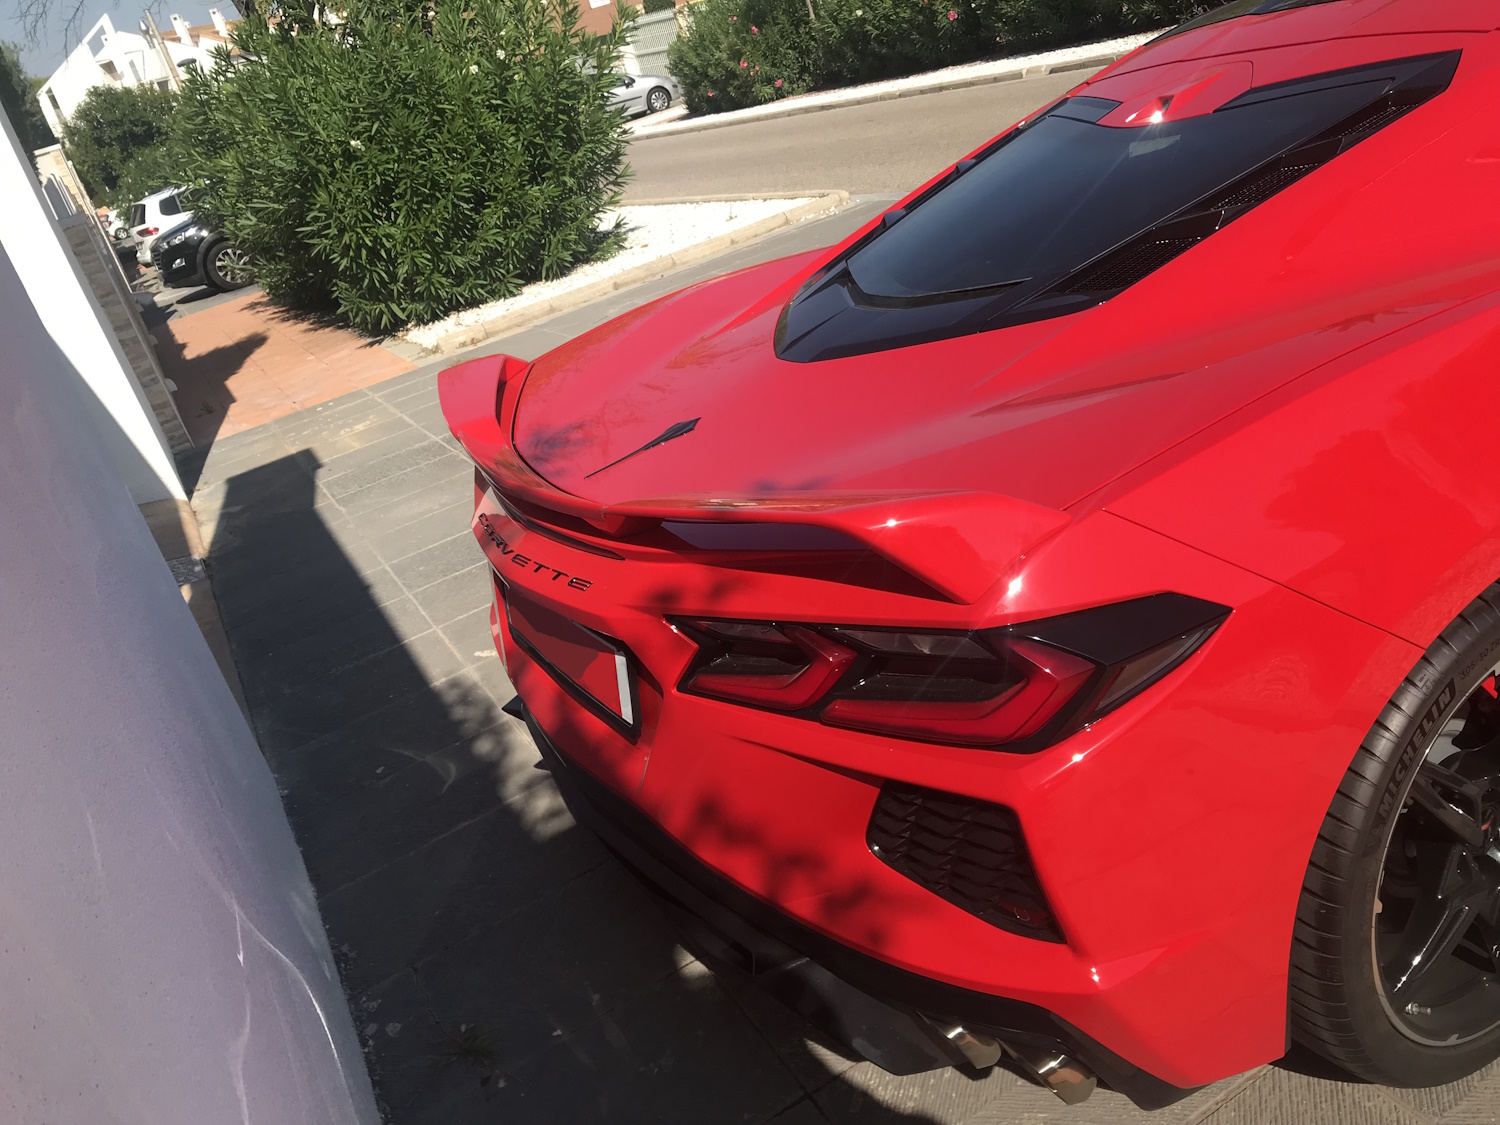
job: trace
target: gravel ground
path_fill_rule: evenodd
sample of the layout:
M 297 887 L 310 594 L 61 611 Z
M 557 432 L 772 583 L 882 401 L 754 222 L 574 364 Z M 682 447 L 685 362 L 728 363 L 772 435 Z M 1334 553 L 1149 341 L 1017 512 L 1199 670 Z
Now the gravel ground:
M 400 338 L 427 349 L 436 345 L 455 330 L 486 321 L 562 295 L 747 226 L 810 201 L 812 196 L 804 197 L 665 204 L 626 205 L 601 216 L 601 230 L 620 220 L 628 230 L 625 247 L 611 258 L 580 267 L 560 279 L 531 284 L 513 297 L 461 311 L 439 321 L 406 330 Z

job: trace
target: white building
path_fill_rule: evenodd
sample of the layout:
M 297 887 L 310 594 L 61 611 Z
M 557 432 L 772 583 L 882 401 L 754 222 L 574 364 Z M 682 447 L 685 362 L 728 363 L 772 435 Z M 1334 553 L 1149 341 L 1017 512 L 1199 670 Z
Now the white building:
M 38 95 L 41 109 L 55 135 L 61 136 L 66 120 L 92 88 L 105 85 L 122 86 L 154 85 L 164 89 L 176 87 L 178 75 L 184 67 L 212 68 L 214 48 L 227 46 L 234 21 L 227 21 L 217 9 L 210 9 L 211 24 L 190 26 L 178 14 L 172 14 L 170 27 L 161 30 L 159 44 L 150 39 L 143 26 L 142 32 L 117 30 L 108 15 L 102 16 L 40 89 Z

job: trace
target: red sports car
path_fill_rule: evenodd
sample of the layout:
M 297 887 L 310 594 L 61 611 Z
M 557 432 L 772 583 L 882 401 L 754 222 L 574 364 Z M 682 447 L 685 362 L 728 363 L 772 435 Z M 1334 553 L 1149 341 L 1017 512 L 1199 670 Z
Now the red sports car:
M 1102 1082 L 1148 1107 L 1284 1054 L 1294 1039 L 1364 1079 L 1405 1086 L 1449 1082 L 1500 1056 L 1500 537 L 1500 385 L 1500 4 L 1491 0 L 1244 0 L 1161 36 L 959 161 L 838 247 L 761 265 L 654 301 L 536 360 L 488 356 L 442 374 L 446 418 L 476 464 L 474 531 L 494 570 L 494 635 L 537 743 L 575 813 L 666 901 L 708 957 L 737 965 L 890 1071 L 993 1064 L 1004 1052 L 1072 1100 Z

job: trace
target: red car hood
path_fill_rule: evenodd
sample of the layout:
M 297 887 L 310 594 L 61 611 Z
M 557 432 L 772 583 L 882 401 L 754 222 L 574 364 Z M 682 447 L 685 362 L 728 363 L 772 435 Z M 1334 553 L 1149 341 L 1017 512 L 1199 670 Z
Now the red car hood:
M 779 261 L 685 290 L 621 317 L 540 358 L 525 377 L 513 437 L 518 452 L 536 472 L 561 490 L 604 505 L 688 493 L 731 494 L 812 490 L 995 492 L 1061 509 L 1271 388 L 1451 301 L 1438 294 L 1394 302 L 1392 293 L 1309 292 L 1289 280 L 1279 308 L 1253 303 L 1229 309 L 1212 289 L 1173 293 L 1178 307 L 1162 307 L 1157 294 L 1179 262 L 1101 307 L 1073 316 L 870 355 L 812 363 L 787 362 L 776 358 L 772 339 L 782 304 L 820 254 Z M 671 427 L 694 420 L 692 432 L 636 453 Z

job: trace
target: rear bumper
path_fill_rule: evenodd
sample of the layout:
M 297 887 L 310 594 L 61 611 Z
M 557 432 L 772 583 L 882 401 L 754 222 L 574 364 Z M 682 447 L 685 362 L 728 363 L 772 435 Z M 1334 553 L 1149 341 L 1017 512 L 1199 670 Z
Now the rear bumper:
M 632 805 L 571 763 L 517 698 L 516 703 L 574 818 L 593 831 L 663 904 L 697 950 L 743 969 L 768 991 L 874 1063 L 893 1073 L 908 1074 L 966 1063 L 963 1056 L 936 1030 L 936 1024 L 959 1024 L 1012 1045 L 1069 1055 L 1084 1061 L 1106 1084 L 1146 1110 L 1167 1106 L 1194 1092 L 1171 1084 L 1136 1067 L 1052 1013 L 1031 1004 L 961 988 L 898 968 L 829 938 L 755 898 L 707 867 Z

